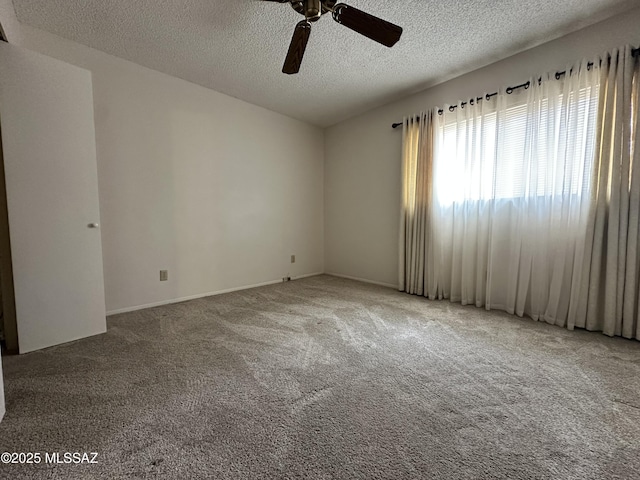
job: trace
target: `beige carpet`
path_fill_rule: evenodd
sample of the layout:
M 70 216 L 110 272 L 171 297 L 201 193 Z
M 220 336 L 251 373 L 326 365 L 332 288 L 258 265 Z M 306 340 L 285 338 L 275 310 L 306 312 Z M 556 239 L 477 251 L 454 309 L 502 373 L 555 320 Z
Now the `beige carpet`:
M 640 343 L 581 331 L 573 332 L 500 313 L 413 297 L 384 288 L 322 275 L 308 279 L 110 317 L 108 334 L 22 356 L 4 358 L 7 414 L 0 426 L 0 452 L 98 452 L 98 465 L 0 465 L 1 479 L 247 478 L 372 479 L 436 478 L 467 479 L 618 479 L 640 478 Z

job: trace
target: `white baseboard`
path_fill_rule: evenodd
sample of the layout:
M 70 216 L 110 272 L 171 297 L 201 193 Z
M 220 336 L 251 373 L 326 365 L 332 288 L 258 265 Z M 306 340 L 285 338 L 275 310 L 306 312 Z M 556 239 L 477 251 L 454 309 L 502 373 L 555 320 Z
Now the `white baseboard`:
M 248 285 L 210 292 L 188 296 L 140 305 L 107 311 L 105 315 L 109 316 L 141 310 L 149 308 L 183 302 L 196 299 L 212 296 L 244 290 L 280 283 L 282 283 L 282 279 L 277 280 L 272 280 L 256 284 Z M 291 277 L 292 281 L 309 277 L 321 275 L 324 273 L 322 272 L 317 272 L 315 273 L 305 274 L 293 277 Z
M 395 285 L 382 282 L 375 281 L 367 279 L 351 276 L 335 273 L 327 272 L 324 274 L 333 276 L 361 282 L 382 286 L 389 288 L 398 289 L 398 285 Z

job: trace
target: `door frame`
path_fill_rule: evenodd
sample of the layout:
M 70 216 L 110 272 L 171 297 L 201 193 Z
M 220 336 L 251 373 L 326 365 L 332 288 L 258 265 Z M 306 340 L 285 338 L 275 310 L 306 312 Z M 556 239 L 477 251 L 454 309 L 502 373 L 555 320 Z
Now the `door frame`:
M 5 353 L 12 354 L 18 354 L 19 350 L 15 296 L 13 278 L 13 270 L 11 254 L 11 246 L 9 230 L 7 196 L 6 190 L 5 175 L 2 141 L 2 121 L 0 117 L 0 290 L 2 294 L 2 320 L 4 328 Z
M 19 354 L 18 345 L 17 322 L 13 281 L 13 274 L 8 219 L 7 201 L 1 131 L 2 131 L 0 118 L 0 290 L 2 294 L 2 315 L 1 319 L 4 329 L 4 344 L 5 348 L 3 353 L 14 354 Z M 9 42 L 0 21 L 0 41 Z

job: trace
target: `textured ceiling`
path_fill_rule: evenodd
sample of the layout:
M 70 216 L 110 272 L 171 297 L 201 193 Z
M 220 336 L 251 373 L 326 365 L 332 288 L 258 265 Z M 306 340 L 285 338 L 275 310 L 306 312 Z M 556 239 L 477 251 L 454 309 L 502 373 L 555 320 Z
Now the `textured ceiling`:
M 13 0 L 19 21 L 117 56 L 316 125 L 329 126 L 361 112 L 447 79 L 474 69 L 637 6 L 637 0 L 412 0 L 345 0 L 349 4 L 404 27 L 404 36 L 394 48 L 388 49 L 337 24 L 327 15 L 314 25 L 301 72 L 293 76 L 283 75 L 281 69 L 295 24 L 302 19 L 289 5 L 255 0 Z

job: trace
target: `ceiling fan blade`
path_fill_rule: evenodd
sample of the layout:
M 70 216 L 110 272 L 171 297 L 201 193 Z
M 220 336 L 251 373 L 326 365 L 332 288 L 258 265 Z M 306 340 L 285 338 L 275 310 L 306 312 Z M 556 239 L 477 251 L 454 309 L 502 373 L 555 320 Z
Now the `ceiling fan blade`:
M 301 64 L 309 38 L 311 30 L 311 23 L 306 20 L 303 20 L 296 25 L 292 40 L 283 67 L 283 73 L 288 74 L 295 74 L 299 72 Z
M 289 3 L 290 0 L 261 0 L 263 1 L 267 1 L 279 3 Z
M 387 47 L 391 47 L 399 41 L 403 32 L 403 28 L 345 4 L 337 4 L 333 10 L 333 17 L 335 21 Z

